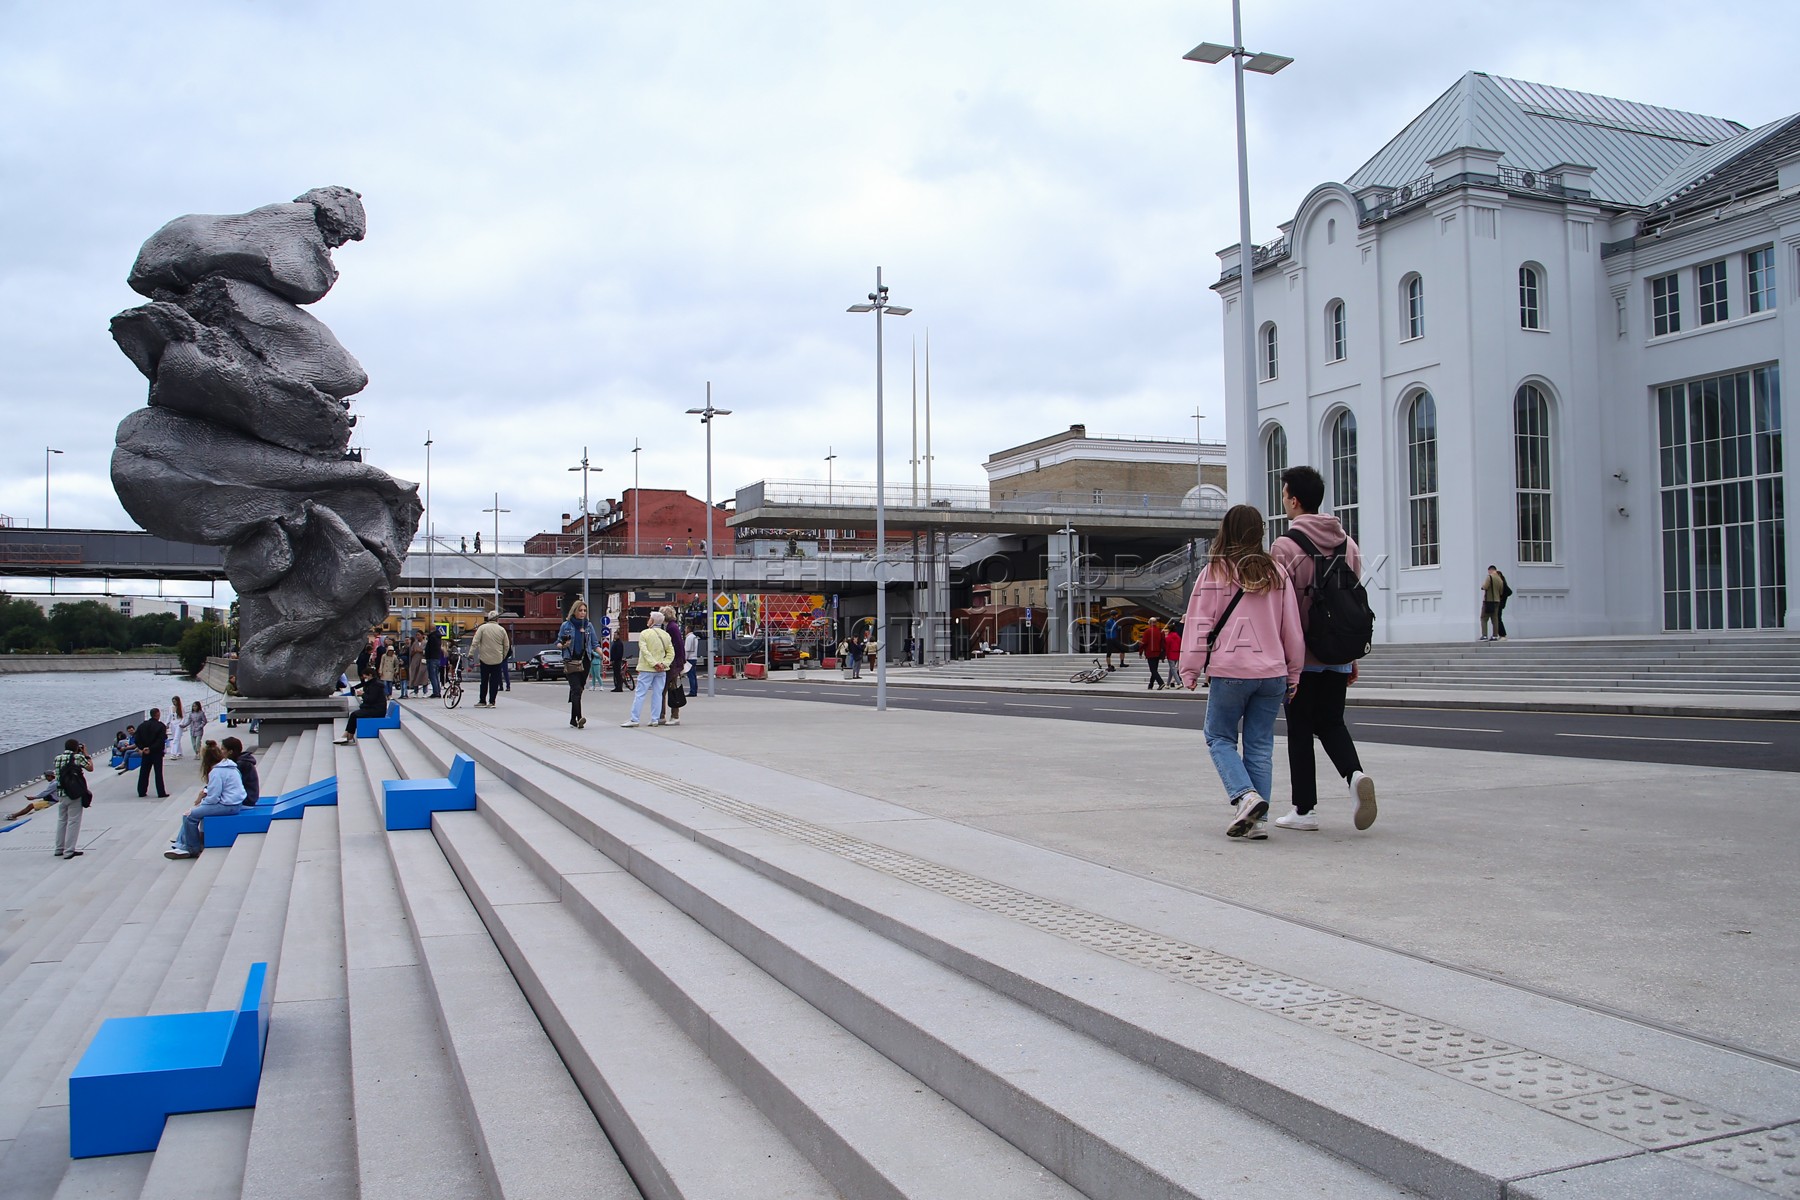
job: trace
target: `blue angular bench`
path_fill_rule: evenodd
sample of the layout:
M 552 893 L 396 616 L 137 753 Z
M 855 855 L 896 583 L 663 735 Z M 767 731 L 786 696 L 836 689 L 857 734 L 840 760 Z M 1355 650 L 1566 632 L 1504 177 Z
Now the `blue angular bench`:
M 300 819 L 308 806 L 335 806 L 338 802 L 337 776 L 332 776 L 245 808 L 238 814 L 209 816 L 202 820 L 203 845 L 208 848 L 231 846 L 238 835 L 246 833 L 266 833 L 273 820 Z
M 399 729 L 401 725 L 401 708 L 397 701 L 390 701 L 387 713 L 379 717 L 357 716 L 356 735 L 358 739 L 378 737 L 381 731 L 387 729 Z
M 111 756 L 109 765 L 115 769 L 137 770 L 141 765 L 141 753 L 134 749 L 123 755 L 115 751 Z
M 383 802 L 386 830 L 429 829 L 433 812 L 472 810 L 476 807 L 475 764 L 472 758 L 460 753 L 454 756 L 448 777 L 441 779 L 391 779 L 383 781 Z
M 256 1103 L 272 1001 L 267 985 L 267 962 L 252 964 L 241 1002 L 236 1010 L 112 1018 L 102 1024 L 69 1079 L 70 1154 L 74 1159 L 156 1150 L 168 1115 L 248 1107 Z

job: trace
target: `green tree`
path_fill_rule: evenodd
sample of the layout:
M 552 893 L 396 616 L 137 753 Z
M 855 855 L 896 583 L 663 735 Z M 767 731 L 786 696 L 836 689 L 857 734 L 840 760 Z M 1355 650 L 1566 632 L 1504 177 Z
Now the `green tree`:
M 28 652 L 54 650 L 55 646 L 51 636 L 47 616 L 42 608 L 29 600 L 17 599 L 0 592 L 0 649 L 10 652 Z
M 205 664 L 207 658 L 216 652 L 222 627 L 215 622 L 207 621 L 195 625 L 183 634 L 177 646 L 176 654 L 184 672 L 191 676 L 197 676 Z
M 51 610 L 49 618 L 50 633 L 57 647 L 66 651 L 97 649 L 126 650 L 130 645 L 129 622 L 117 608 L 97 600 L 58 603 Z
M 148 613 L 131 618 L 128 625 L 131 647 L 165 647 L 175 645 L 186 627 L 174 613 Z

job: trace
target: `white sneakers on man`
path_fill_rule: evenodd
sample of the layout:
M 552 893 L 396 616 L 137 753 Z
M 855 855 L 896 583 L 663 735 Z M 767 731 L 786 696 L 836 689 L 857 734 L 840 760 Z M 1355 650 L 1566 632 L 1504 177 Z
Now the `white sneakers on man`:
M 1373 780 L 1363 772 L 1359 770 L 1352 773 L 1349 782 L 1350 791 L 1356 802 L 1353 818 L 1353 825 L 1358 831 L 1366 830 L 1372 826 L 1377 816 L 1376 790 Z
M 1274 824 L 1278 827 L 1289 830 L 1316 831 L 1320 829 L 1320 823 L 1315 813 L 1302 814 L 1296 808 L 1285 815 L 1275 819 Z

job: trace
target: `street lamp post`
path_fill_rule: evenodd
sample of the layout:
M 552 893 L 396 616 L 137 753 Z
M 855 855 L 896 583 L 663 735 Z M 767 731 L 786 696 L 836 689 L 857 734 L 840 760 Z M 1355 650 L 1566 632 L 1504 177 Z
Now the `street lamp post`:
M 706 484 L 707 530 L 705 546 L 707 581 L 705 612 L 708 623 L 714 622 L 714 508 L 712 496 L 712 422 L 715 417 L 730 414 L 731 410 L 717 408 L 712 404 L 710 382 L 706 384 L 706 407 L 686 410 L 689 415 L 699 415 L 706 431 Z M 716 627 L 707 629 L 708 663 L 708 697 L 716 697 L 716 671 L 718 663 Z M 768 645 L 769 633 L 765 623 L 764 636 L 766 649 Z
M 1064 548 L 1066 601 L 1065 606 L 1066 619 L 1065 638 L 1066 652 L 1072 655 L 1075 651 L 1075 540 L 1076 530 L 1071 523 L 1057 531 L 1064 535 Z
M 1234 69 L 1240 237 L 1239 296 L 1243 392 L 1238 409 L 1241 436 L 1232 436 L 1228 421 L 1228 441 L 1233 462 L 1228 473 L 1230 487 L 1240 495 L 1254 498 L 1252 482 L 1258 412 L 1258 398 L 1253 293 L 1253 246 L 1251 239 L 1245 111 L 1244 71 L 1273 75 L 1292 63 L 1292 58 L 1270 53 L 1249 53 L 1244 47 L 1241 26 L 1241 0 L 1233 0 L 1233 44 L 1227 47 L 1205 41 L 1183 56 L 1185 60 L 1216 64 L 1228 56 L 1234 59 Z
M 50 463 L 52 455 L 62 455 L 64 451 L 46 446 L 45 492 L 45 526 L 47 530 L 50 526 Z
M 634 445 L 632 450 L 634 478 L 632 506 L 632 552 L 634 556 L 641 554 L 641 548 L 639 538 L 639 511 L 641 504 L 639 477 L 639 457 L 641 449 L 638 439 L 634 439 Z
M 604 468 L 591 467 L 588 455 L 588 448 L 584 446 L 582 459 L 578 465 L 567 469 L 571 472 L 580 471 L 583 477 L 582 512 L 583 538 L 583 571 L 582 602 L 592 610 L 589 594 L 590 586 L 590 547 L 589 536 L 591 524 L 589 516 L 589 471 L 600 471 Z
M 500 553 L 499 520 L 500 515 L 512 511 L 500 507 L 497 491 L 494 495 L 494 507 L 481 511 L 494 513 L 493 560 L 494 590 L 494 610 L 499 613 L 501 606 L 500 567 L 499 563 Z
M 436 599 L 435 594 L 435 569 L 433 531 L 431 520 L 431 449 L 434 442 L 428 429 L 424 446 L 426 453 L 426 470 L 425 509 L 428 569 L 428 608 L 427 625 L 435 628 Z
M 906 316 L 912 309 L 888 304 L 888 288 L 883 284 L 881 268 L 877 266 L 876 291 L 868 294 L 867 302 L 848 306 L 849 313 L 875 313 L 877 374 L 876 379 L 876 531 L 877 621 L 876 710 L 886 710 L 886 663 L 888 654 L 885 486 L 883 402 L 883 316 Z

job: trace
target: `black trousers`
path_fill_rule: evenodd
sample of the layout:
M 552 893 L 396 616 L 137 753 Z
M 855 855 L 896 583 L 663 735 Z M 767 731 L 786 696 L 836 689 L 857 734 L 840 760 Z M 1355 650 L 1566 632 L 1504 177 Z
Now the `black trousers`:
M 154 752 L 142 751 L 138 780 L 138 793 L 140 797 L 147 796 L 150 778 L 153 771 L 157 795 L 165 798 L 168 794 L 164 780 L 164 750 Z
M 1164 682 L 1160 672 L 1161 666 L 1164 660 L 1160 657 L 1147 657 L 1150 678 L 1147 684 L 1147 689 L 1164 686 Z
M 578 672 L 567 676 L 569 688 L 569 702 L 571 709 L 571 724 L 583 718 L 582 703 L 583 693 L 587 685 L 590 671 L 583 669 Z
M 625 663 L 623 648 L 616 645 L 611 658 L 611 672 L 613 683 L 613 691 L 620 692 L 624 690 L 623 683 L 623 674 Z
M 488 704 L 493 703 L 502 688 L 502 664 L 490 664 L 482 663 L 479 667 L 479 686 L 478 703 Z
M 1301 813 L 1310 813 L 1318 802 L 1313 741 L 1315 737 L 1324 748 L 1338 774 L 1347 781 L 1352 773 L 1362 768 L 1355 744 L 1344 722 L 1345 699 L 1350 676 L 1346 673 L 1331 671 L 1308 671 L 1301 674 L 1294 699 L 1285 706 L 1287 745 L 1294 807 Z

